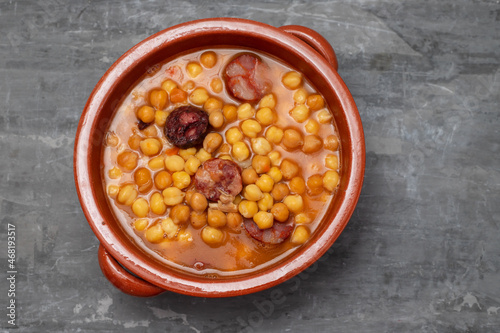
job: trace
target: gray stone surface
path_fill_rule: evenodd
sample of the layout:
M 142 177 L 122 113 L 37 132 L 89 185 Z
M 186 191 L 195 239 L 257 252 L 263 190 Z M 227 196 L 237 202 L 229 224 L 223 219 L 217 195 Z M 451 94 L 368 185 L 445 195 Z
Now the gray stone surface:
M 0 2 L 0 257 L 1 330 L 14 331 L 8 323 L 7 224 L 15 224 L 17 249 L 16 308 L 18 331 L 31 332 L 97 331 L 102 332 L 284 332 L 499 332 L 500 326 L 500 5 L 498 1 L 437 0 L 427 1 L 236 1 L 75 1 L 47 0 L 5 1 Z M 339 71 L 358 104 L 366 135 L 367 159 L 365 183 L 357 209 L 344 232 L 319 264 L 283 285 L 251 295 L 225 299 L 203 299 L 168 293 L 149 299 L 132 298 L 115 289 L 101 274 L 96 257 L 98 242 L 84 218 L 75 191 L 72 169 L 74 136 L 82 108 L 98 79 L 121 54 L 149 35 L 173 25 L 194 19 L 219 16 L 248 18 L 273 25 L 300 24 L 316 30 L 330 41 L 339 57 Z M 283 292 L 284 302 L 269 307 L 273 292 Z

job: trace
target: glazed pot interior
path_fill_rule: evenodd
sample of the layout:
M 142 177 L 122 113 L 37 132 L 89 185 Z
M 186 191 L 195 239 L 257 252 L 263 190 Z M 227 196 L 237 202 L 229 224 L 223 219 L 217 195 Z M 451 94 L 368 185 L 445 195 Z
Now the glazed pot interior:
M 281 273 L 281 277 L 265 277 L 246 286 L 242 284 L 240 294 L 256 291 L 289 278 L 304 269 L 328 249 L 341 232 L 355 207 L 344 207 L 346 198 L 354 206 L 361 187 L 359 178 L 356 190 L 346 193 L 353 181 L 352 177 L 353 158 L 358 159 L 357 163 L 364 163 L 364 146 L 359 151 L 353 151 L 357 144 L 364 145 L 361 134 L 361 139 L 353 137 L 352 122 L 348 117 L 359 117 L 352 98 L 338 75 L 318 53 L 304 43 L 302 50 L 295 51 L 296 45 L 299 41 L 274 27 L 275 32 L 270 34 L 239 29 L 232 31 L 217 29 L 209 33 L 198 33 L 192 30 L 184 35 L 179 32 L 177 38 L 170 40 L 162 32 L 147 39 L 130 50 L 113 65 L 97 86 L 96 90 L 102 89 L 103 98 L 99 105 L 93 105 L 90 99 L 86 107 L 91 112 L 96 112 L 90 132 L 87 161 L 90 184 L 95 184 L 92 188 L 95 203 L 102 218 L 87 216 L 90 225 L 103 245 L 127 268 L 140 276 L 144 274 L 149 281 L 159 286 L 179 292 L 200 295 L 209 295 L 205 291 L 193 292 L 183 286 L 181 280 L 210 284 L 215 282 L 170 267 L 155 259 L 133 242 L 122 228 L 110 209 L 103 184 L 102 171 L 102 151 L 103 141 L 110 121 L 121 100 L 141 77 L 157 65 L 189 52 L 202 48 L 235 47 L 250 48 L 276 57 L 304 74 L 307 78 L 324 97 L 334 116 L 341 143 L 341 180 L 338 191 L 319 226 L 308 242 L 283 261 L 304 260 L 301 270 Z M 274 270 L 276 266 L 287 267 L 286 263 L 280 262 L 273 266 L 265 268 L 264 272 Z M 246 280 L 248 276 L 236 276 L 230 278 L 236 282 Z M 164 276 L 173 277 L 180 280 L 172 281 Z M 114 244 L 107 244 L 111 238 Z M 158 38 L 163 41 L 158 46 Z M 266 281 L 266 278 L 277 281 Z M 348 198 L 354 194 L 356 198 Z M 319 245 L 317 239 L 322 239 Z M 156 47 L 151 48 L 148 43 Z

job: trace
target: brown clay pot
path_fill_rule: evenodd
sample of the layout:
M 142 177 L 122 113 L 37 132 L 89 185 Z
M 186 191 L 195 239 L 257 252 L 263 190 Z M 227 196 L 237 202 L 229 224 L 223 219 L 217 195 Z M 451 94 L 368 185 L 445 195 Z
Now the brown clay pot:
M 117 287 L 124 292 L 136 296 L 154 296 L 166 290 L 194 296 L 219 297 L 242 295 L 262 290 L 278 284 L 296 275 L 320 258 L 331 246 L 345 227 L 353 212 L 361 190 L 364 172 L 365 154 L 364 137 L 360 118 L 352 96 L 337 72 L 337 60 L 333 49 L 323 37 L 313 30 L 300 26 L 285 26 L 278 28 L 249 20 L 225 18 L 219 18 L 187 22 L 162 31 L 146 39 L 128 51 L 110 67 L 95 87 L 83 111 L 76 136 L 74 152 L 74 174 L 78 193 L 82 208 L 90 226 L 100 242 L 98 254 L 100 266 L 105 276 Z M 251 48 L 265 52 L 283 60 L 305 75 L 325 98 L 333 114 L 338 128 L 342 150 L 342 177 L 336 197 L 328 209 L 319 227 L 306 244 L 284 260 L 264 270 L 258 270 L 251 274 L 221 279 L 210 279 L 176 270 L 157 261 L 133 243 L 120 226 L 107 203 L 101 171 L 101 151 L 108 124 L 121 98 L 136 81 L 153 66 L 191 49 L 215 47 L 219 45 Z

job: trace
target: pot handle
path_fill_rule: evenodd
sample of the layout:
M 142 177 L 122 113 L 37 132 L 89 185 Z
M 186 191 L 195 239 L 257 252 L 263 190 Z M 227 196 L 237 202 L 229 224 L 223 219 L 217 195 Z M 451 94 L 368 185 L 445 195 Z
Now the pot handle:
M 332 47 L 326 39 L 316 31 L 306 27 L 298 25 L 285 25 L 278 28 L 300 39 L 312 47 L 326 59 L 332 66 L 338 72 L 338 65 L 337 58 L 335 52 Z
M 155 296 L 165 291 L 165 290 L 133 275 L 125 270 L 100 243 L 98 251 L 98 255 L 99 265 L 105 277 L 116 287 L 125 293 L 133 296 L 144 297 L 148 297 Z

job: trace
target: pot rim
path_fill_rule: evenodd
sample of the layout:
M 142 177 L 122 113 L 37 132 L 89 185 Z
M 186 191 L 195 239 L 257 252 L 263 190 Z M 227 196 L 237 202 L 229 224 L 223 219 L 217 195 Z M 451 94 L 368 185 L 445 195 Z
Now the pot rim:
M 74 149 L 74 175 L 79 199 L 85 216 L 92 230 L 106 250 L 122 265 L 131 272 L 151 283 L 164 289 L 188 295 L 208 297 L 221 297 L 247 294 L 265 289 L 283 282 L 301 272 L 321 257 L 332 245 L 345 227 L 354 210 L 361 191 L 365 165 L 365 153 L 364 136 L 360 117 L 351 94 L 338 74 L 324 58 L 305 42 L 278 28 L 262 23 L 250 20 L 231 18 L 213 18 L 192 21 L 173 26 L 148 37 L 130 49 L 111 66 L 101 78 L 92 92 L 84 108 L 77 130 Z M 351 172 L 342 176 L 348 178 L 344 197 L 338 211 L 329 224 L 314 242 L 310 242 L 301 249 L 277 264 L 258 271 L 253 275 L 238 276 L 215 280 L 180 273 L 169 267 L 151 264 L 144 261 L 140 254 L 132 250 L 131 244 L 127 244 L 109 228 L 97 202 L 90 173 L 92 163 L 89 159 L 89 152 L 92 145 L 91 133 L 98 124 L 100 109 L 106 99 L 107 93 L 115 87 L 117 82 L 142 59 L 155 52 L 156 48 L 181 39 L 189 39 L 193 33 L 205 33 L 218 34 L 227 32 L 263 39 L 297 54 L 308 61 L 319 75 L 323 76 L 329 87 L 336 96 L 346 119 L 352 154 L 349 164 Z

